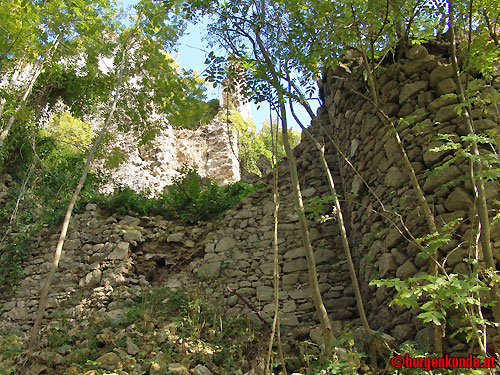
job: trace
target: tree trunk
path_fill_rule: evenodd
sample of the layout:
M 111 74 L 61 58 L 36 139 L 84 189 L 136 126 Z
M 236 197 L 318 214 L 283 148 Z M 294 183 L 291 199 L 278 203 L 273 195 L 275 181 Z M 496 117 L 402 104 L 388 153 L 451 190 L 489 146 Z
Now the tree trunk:
M 342 243 L 345 254 L 357 304 L 357 307 L 363 327 L 368 338 L 372 368 L 377 368 L 377 361 L 376 348 L 374 340 L 374 332 L 370 327 L 367 319 L 361 294 L 358 280 L 351 253 L 343 218 L 342 211 L 331 172 L 325 157 L 324 146 L 319 143 L 315 138 L 296 116 L 292 106 L 290 105 L 292 115 L 301 128 L 313 143 L 319 152 L 320 158 L 320 163 L 327 178 L 329 188 L 331 194 L 334 198 L 334 203 L 336 211 L 337 221 L 341 236 Z
M 477 182 L 475 181 L 474 176 L 472 176 L 471 182 L 476 192 L 480 226 L 480 239 L 486 267 L 496 273 L 496 265 L 491 244 L 491 237 L 490 222 L 488 212 L 488 206 L 485 191 L 484 180 L 481 176 L 477 177 Z M 460 77 L 460 73 L 456 53 L 456 44 L 454 26 L 454 6 L 452 0 L 449 3 L 449 25 L 451 48 L 450 46 L 451 58 L 455 81 L 457 85 L 458 98 L 460 103 L 465 103 L 466 101 L 464 89 Z M 490 291 L 492 301 L 496 299 L 496 303 L 493 308 L 494 322 L 500 322 L 500 288 L 498 282 L 494 282 Z M 481 162 L 479 159 L 480 153 L 477 142 L 472 141 L 471 144 L 473 153 L 477 158 L 475 162 L 471 160 L 472 166 L 472 175 L 481 175 L 482 168 Z M 470 105 L 466 105 L 464 113 L 467 127 L 469 134 L 475 134 Z
M 280 109 L 282 120 L 282 130 L 283 142 L 288 161 L 292 188 L 299 222 L 303 245 L 308 267 L 309 282 L 313 299 L 318 317 L 320 321 L 325 345 L 324 352 L 327 358 L 332 349 L 333 335 L 330 320 L 323 302 L 319 286 L 315 261 L 309 233 L 306 220 L 300 186 L 298 176 L 295 157 L 289 143 L 287 131 L 286 115 L 284 106 L 280 97 Z
M 124 70 L 124 61 L 125 51 L 123 51 L 119 71 L 119 78 L 111 108 L 104 125 L 95 141 L 89 153 L 83 173 L 69 203 L 64 220 L 51 267 L 47 276 L 41 292 L 38 310 L 36 314 L 34 323 L 28 343 L 28 347 L 35 347 L 37 344 L 41 323 L 45 310 L 48 295 L 50 287 L 60 260 L 61 255 L 73 209 L 87 176 L 90 167 L 92 163 L 94 154 L 103 137 L 106 132 L 116 108 L 120 93 L 123 80 Z
M 279 77 L 267 51 L 261 39 L 259 27 L 255 27 L 255 41 L 260 51 L 264 57 L 265 62 L 270 72 L 272 79 L 271 83 L 277 91 L 281 118 L 283 143 L 288 161 L 291 180 L 291 184 L 297 212 L 302 240 L 308 269 L 309 282 L 313 300 L 321 327 L 325 346 L 323 353 L 323 358 L 329 358 L 332 349 L 333 337 L 331 323 L 324 305 L 319 287 L 318 279 L 315 261 L 305 215 L 300 186 L 298 177 L 295 157 L 289 143 L 287 128 L 287 120 L 284 99 L 283 88 L 279 81 Z M 265 20 L 265 5 L 264 0 L 261 0 L 261 16 L 262 24 Z
M 395 137 L 402 159 L 406 172 L 416 193 L 420 204 L 423 209 L 427 224 L 429 234 L 437 233 L 437 228 L 434 217 L 418 180 L 414 169 L 409 159 L 401 139 L 394 124 L 382 110 L 380 99 L 378 95 L 378 88 L 374 77 L 372 64 L 370 64 L 367 52 L 364 48 L 360 48 L 364 70 L 366 70 L 367 78 L 372 97 L 372 102 L 381 120 L 389 126 Z M 442 354 L 443 350 L 442 345 L 443 327 L 432 323 L 433 331 L 433 344 L 435 353 Z M 430 257 L 429 273 L 434 276 L 438 276 L 438 248 Z M 363 44 L 363 39 L 360 33 L 359 26 L 357 22 L 355 11 L 351 8 L 355 23 L 356 30 L 359 41 Z
M 273 175 L 273 191 L 274 213 L 274 231 L 273 244 L 274 266 L 273 273 L 274 295 L 274 316 L 266 363 L 266 373 L 268 372 L 272 354 L 272 350 L 275 333 L 277 332 L 278 347 L 283 371 L 284 375 L 287 375 L 286 366 L 283 353 L 280 336 L 279 297 L 279 264 L 278 241 L 278 222 L 279 200 L 278 177 L 278 170 L 276 165 L 277 149 L 277 136 L 275 140 L 273 132 L 273 125 L 271 119 L 270 126 L 272 145 L 272 149 L 274 162 Z

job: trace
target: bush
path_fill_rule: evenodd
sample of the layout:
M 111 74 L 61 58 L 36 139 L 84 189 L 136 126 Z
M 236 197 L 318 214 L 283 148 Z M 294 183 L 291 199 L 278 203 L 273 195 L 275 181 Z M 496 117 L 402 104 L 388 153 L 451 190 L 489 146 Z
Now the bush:
M 96 196 L 93 200 L 106 209 L 112 212 L 116 212 L 124 216 L 128 211 L 132 211 L 143 214 L 161 214 L 162 210 L 160 206 L 160 202 L 156 199 L 151 199 L 147 197 L 147 192 L 143 193 L 138 193 L 127 187 L 119 186 L 114 192 L 107 196 L 101 194 Z
M 183 168 L 179 177 L 174 179 L 173 184 L 167 187 L 158 199 L 147 198 L 147 193 L 137 193 L 127 187 L 120 187 L 109 196 L 99 195 L 94 200 L 104 208 L 123 215 L 130 211 L 145 214 L 154 214 L 161 215 L 169 219 L 179 219 L 187 223 L 193 223 L 203 220 L 210 220 L 218 217 L 225 211 L 234 206 L 245 196 L 257 190 L 261 186 L 255 186 L 242 182 L 238 182 L 220 187 L 213 181 L 199 176 L 194 168 Z
M 211 180 L 199 177 L 194 168 L 183 168 L 181 176 L 175 179 L 173 184 L 167 188 L 160 198 L 169 215 L 176 218 L 179 218 L 185 222 L 192 223 L 202 220 L 209 220 L 217 217 L 225 211 L 235 205 L 245 196 L 257 190 L 259 187 L 242 182 L 238 182 L 221 187 Z

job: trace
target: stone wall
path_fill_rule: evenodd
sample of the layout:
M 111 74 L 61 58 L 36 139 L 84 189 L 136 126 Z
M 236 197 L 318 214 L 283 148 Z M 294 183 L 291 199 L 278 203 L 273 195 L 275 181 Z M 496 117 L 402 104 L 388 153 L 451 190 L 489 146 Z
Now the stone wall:
M 184 167 L 195 167 L 201 177 L 206 177 L 224 184 L 240 180 L 237 134 L 231 123 L 216 117 L 212 122 L 195 130 L 167 128 L 159 133 L 151 145 L 137 146 L 138 141 L 129 133 L 114 132 L 115 140 L 112 147 L 118 148 L 126 155 L 127 159 L 117 167 L 108 171 L 102 167 L 103 161 L 97 163 L 111 182 L 103 187 L 104 192 L 109 193 L 118 185 L 126 186 L 136 191 L 142 191 L 149 190 L 154 196 L 158 196 L 166 186 L 172 183 L 173 179 L 180 175 L 180 170 Z
M 140 296 L 144 289 L 155 285 L 197 288 L 214 297 L 226 307 L 228 314 L 247 314 L 254 319 L 257 313 L 271 322 L 273 255 L 272 248 L 274 207 L 271 188 L 271 174 L 263 179 L 267 186 L 243 199 L 238 206 L 226 212 L 221 220 L 215 223 L 200 223 L 195 226 L 187 226 L 165 220 L 161 217 L 108 215 L 93 204 L 88 204 L 85 213 L 77 215 L 72 219 L 64 252 L 49 299 L 48 317 L 57 309 L 80 319 L 92 311 L 99 311 L 114 319 L 121 313 L 119 302 L 135 296 Z M 291 199 L 290 181 L 286 161 L 279 163 L 280 182 L 279 251 L 282 286 L 281 304 L 283 313 L 282 323 L 285 328 L 304 328 L 306 332 L 317 324 L 308 284 L 308 276 L 297 219 Z M 338 329 L 357 318 L 353 293 L 335 221 L 320 224 L 310 220 L 310 231 L 326 306 L 335 320 L 333 325 Z M 27 332 L 34 316 L 41 283 L 49 267 L 58 236 L 57 227 L 42 232 L 34 239 L 33 254 L 24 267 L 25 278 L 20 281 L 14 295 L 2 301 L 0 329 Z M 298 160 L 299 171 L 305 201 L 329 194 L 321 171 L 315 163 L 317 157 L 309 143 L 304 141 L 295 150 Z M 336 166 L 336 156 L 330 152 L 327 157 L 332 166 Z M 255 307 L 253 313 L 238 295 Z M 321 119 L 317 118 L 311 129 L 316 129 Z M 180 276 L 167 277 L 180 272 Z M 226 286 L 234 292 L 228 294 Z
M 447 58 L 440 55 L 430 55 L 424 47 L 418 45 L 407 52 L 406 59 L 387 66 L 377 80 L 384 111 L 397 123 L 399 118 L 406 118 L 398 126 L 406 151 L 435 216 L 439 228 L 456 218 L 464 218 L 450 243 L 440 248 L 439 256 L 442 261 L 447 255 L 446 272 L 465 273 L 468 269 L 462 258 L 468 258 L 467 240 L 470 239 L 473 202 L 468 163 L 463 158 L 438 172 L 433 170 L 452 158 L 452 151 L 432 152 L 444 142 L 436 139 L 438 133 L 449 134 L 454 141 L 467 134 L 464 117 L 458 116 L 455 107 L 457 103 L 456 90 L 452 68 Z M 331 126 L 343 152 L 380 199 L 387 210 L 397 212 L 402 215 L 405 223 L 416 238 L 428 233 L 422 210 L 403 166 L 394 135 L 380 120 L 371 103 L 354 91 L 369 95 L 361 69 L 353 68 L 353 75 L 342 69 L 328 71 L 321 86 Z M 380 205 L 345 160 L 339 157 L 344 193 L 352 192 L 359 195 L 347 200 L 346 209 L 350 216 L 350 237 L 370 321 L 374 328 L 390 334 L 400 341 L 414 338 L 416 333 L 420 342 L 429 337 L 429 332 L 423 328 L 422 322 L 411 311 L 389 306 L 392 294 L 384 288 L 367 287 L 370 280 L 378 278 L 407 278 L 428 270 L 428 260 L 416 256 L 419 250 L 400 235 L 401 225 L 392 226 L 387 218 L 397 223 L 397 216 L 383 213 Z M 476 131 L 499 130 L 500 116 L 496 104 L 489 104 L 483 108 L 475 107 L 472 114 Z M 489 87 L 480 77 L 471 77 L 473 81 L 469 85 L 479 84 L 478 95 L 491 97 L 498 103 L 498 88 Z M 499 181 L 486 182 L 486 193 L 489 203 L 499 198 Z M 500 227 L 496 224 L 492 229 L 492 238 L 497 265 L 500 260 Z M 450 340 L 446 350 L 460 351 L 465 349 L 465 339 L 460 335 Z M 447 334 L 451 335 L 456 327 L 447 326 Z M 484 145 L 483 151 L 488 152 Z
M 262 316 L 271 319 L 273 308 L 272 300 L 273 258 L 272 244 L 274 225 L 273 217 L 274 207 L 271 185 L 271 175 L 264 176 L 267 187 L 243 199 L 238 207 L 227 212 L 223 221 L 205 247 L 204 264 L 196 271 L 199 277 L 208 279 L 205 283 L 205 287 L 210 287 L 210 280 L 217 279 L 236 293 L 225 297 L 229 315 L 244 312 L 245 305 L 238 295 L 243 297 L 259 310 Z M 294 209 L 289 172 L 286 161 L 279 164 L 279 194 L 280 198 L 278 236 L 281 283 L 281 303 L 283 314 L 282 323 L 284 327 L 307 328 L 318 324 L 309 288 L 307 267 L 298 224 L 298 219 Z M 323 294 L 325 304 L 333 319 L 336 329 L 341 329 L 345 324 L 357 318 L 352 286 L 340 242 L 337 226 L 334 220 L 321 224 L 311 220 L 309 226 L 319 277 L 320 288 Z M 318 156 L 310 143 L 303 140 L 295 150 L 305 204 L 313 198 L 329 195 L 329 191 L 320 166 L 316 163 Z M 326 157 L 334 169 L 336 164 L 336 156 L 330 152 Z M 320 119 L 316 119 L 311 129 L 315 129 Z
M 47 320 L 58 319 L 52 314 L 56 309 L 70 317 L 84 319 L 87 315 L 97 311 L 114 320 L 124 312 L 118 308 L 129 298 L 140 297 L 152 284 L 159 285 L 166 281 L 166 275 L 180 270 L 203 249 L 203 240 L 212 227 L 212 223 L 189 227 L 165 220 L 161 217 L 140 216 L 142 217 L 111 215 L 99 210 L 95 204 L 88 204 L 84 213 L 74 215 L 71 221 L 61 260 L 47 301 Z M 0 330 L 12 333 L 28 331 L 34 317 L 42 284 L 50 267 L 59 235 L 59 228 L 45 228 L 33 239 L 32 254 L 24 265 L 24 278 L 18 282 L 15 292 L 8 298 L 2 297 Z M 164 286 L 171 285 L 167 281 Z

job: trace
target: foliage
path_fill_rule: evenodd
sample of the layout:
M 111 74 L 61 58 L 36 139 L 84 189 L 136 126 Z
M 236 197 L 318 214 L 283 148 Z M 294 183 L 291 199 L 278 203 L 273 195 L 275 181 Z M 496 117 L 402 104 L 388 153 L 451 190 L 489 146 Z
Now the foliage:
M 320 197 L 314 197 L 305 205 L 304 210 L 308 219 L 315 220 L 320 223 L 323 223 L 330 220 L 335 218 L 335 207 L 330 208 L 336 197 L 331 195 L 330 196 Z M 327 209 L 325 208 L 325 204 L 329 208 Z
M 266 119 L 262 125 L 261 129 L 257 133 L 257 137 L 263 141 L 266 153 L 265 156 L 272 162 L 272 156 L 273 135 L 276 140 L 276 134 L 271 133 L 271 125 Z M 276 160 L 279 161 L 286 156 L 285 150 L 283 144 L 282 130 L 278 126 L 277 143 L 277 151 Z M 288 136 L 291 148 L 295 148 L 300 142 L 301 138 L 301 132 L 296 131 L 292 129 L 288 129 Z M 273 120 L 273 123 L 276 123 L 276 120 Z
M 262 153 L 268 157 L 263 140 L 257 136 L 255 124 L 252 122 L 246 122 L 240 113 L 235 111 L 229 116 L 229 120 L 237 131 L 238 137 L 238 154 L 240 169 L 246 173 L 253 173 L 259 175 L 261 174 L 256 164 L 257 160 Z
M 197 100 L 192 100 L 190 105 L 183 109 L 182 112 L 177 112 L 168 117 L 169 125 L 190 129 L 195 129 L 199 126 L 209 124 L 215 117 L 219 111 L 220 108 L 218 99 L 213 99 L 206 101 L 199 99 Z
M 486 273 L 490 285 L 500 279 L 500 274 L 482 270 L 478 267 L 477 260 L 471 260 L 470 264 L 471 272 L 467 274 L 447 274 L 444 270 L 445 263 L 441 266 L 443 273 L 436 275 L 424 274 L 412 277 L 407 280 L 393 279 L 372 280 L 369 285 L 383 286 L 396 289 L 396 294 L 390 305 L 396 304 L 408 308 L 415 308 L 423 311 L 417 316 L 425 323 L 432 323 L 438 326 L 446 325 L 450 312 L 459 311 L 463 325 L 456 328 L 451 337 L 461 333 L 465 333 L 467 341 L 478 339 L 484 332 L 486 326 L 498 326 L 498 324 L 485 319 L 481 311 L 481 307 L 487 307 L 499 302 L 486 302 L 481 300 L 482 292 L 489 291 L 489 287 L 483 278 Z M 428 257 L 432 256 L 437 248 L 449 242 L 451 238 L 451 230 L 460 220 L 456 220 L 444 226 L 441 234 L 437 233 L 420 238 L 418 242 L 425 242 L 425 246 L 419 256 Z
M 111 212 L 116 212 L 124 216 L 129 211 L 131 211 L 142 214 L 159 214 L 161 211 L 161 203 L 156 199 L 149 199 L 146 192 L 140 192 L 138 193 L 127 187 L 122 186 L 118 186 L 111 194 L 107 195 L 100 194 L 93 198 L 92 200 Z
M 179 218 L 186 222 L 192 223 L 201 220 L 206 220 L 217 217 L 226 210 L 234 206 L 245 196 L 259 188 L 242 182 L 238 182 L 221 187 L 211 180 L 202 178 L 197 174 L 195 169 L 191 168 L 184 168 L 181 172 L 181 176 L 174 179 L 173 184 L 167 187 L 166 191 L 161 195 L 160 199 L 169 214 Z
M 9 375 L 13 375 L 18 373 L 20 362 L 21 364 L 21 357 L 23 346 L 23 342 L 17 336 L 13 335 L 0 335 L 0 369 L 2 370 L 2 374 Z
M 322 359 L 316 354 L 308 354 L 304 353 L 304 357 L 307 367 L 307 374 L 336 375 L 340 375 L 344 374 L 349 375 L 354 375 L 366 371 L 367 367 L 363 365 L 363 360 L 366 356 L 362 349 L 355 341 L 351 330 L 347 326 L 333 342 L 334 353 L 330 359 Z
M 8 156 L 5 171 L 12 174 L 13 180 L 5 197 L 5 201 L 0 210 L 0 221 L 5 225 L 1 235 L 0 260 L 0 285 L 10 291 L 18 278 L 22 277 L 22 262 L 30 253 L 30 240 L 42 229 L 57 224 L 63 217 L 72 192 L 77 183 L 85 164 L 85 158 L 80 149 L 67 142 L 59 142 L 52 136 L 46 136 L 46 132 L 41 131 L 34 134 L 33 144 L 19 139 L 23 132 L 16 132 L 9 137 L 10 141 L 18 142 L 19 151 L 16 155 Z M 99 179 L 96 175 L 91 175 L 85 184 L 82 195 L 84 200 L 95 194 Z M 73 139 L 83 142 L 85 138 L 85 132 L 82 137 Z M 81 130 L 78 126 L 76 135 Z M 69 137 L 70 132 L 63 135 Z M 77 208 L 81 208 L 81 201 Z
M 264 121 L 261 128 L 257 131 L 254 122 L 246 122 L 238 111 L 234 111 L 229 117 L 229 121 L 233 124 L 238 134 L 238 153 L 240 168 L 243 171 L 256 174 L 260 176 L 260 171 L 257 165 L 257 161 L 262 154 L 270 161 L 273 166 L 273 153 L 272 148 L 273 142 L 273 136 L 270 125 L 268 121 Z M 285 152 L 282 139 L 282 131 L 278 129 L 278 144 L 276 160 L 279 161 L 285 157 Z M 300 143 L 301 133 L 293 130 L 288 130 L 291 148 L 293 148 Z M 277 134 L 274 134 L 275 139 Z
M 42 130 L 41 134 L 53 139 L 58 146 L 64 143 L 68 151 L 72 151 L 75 153 L 81 152 L 86 150 L 90 144 L 92 139 L 92 131 L 90 125 L 74 117 L 68 112 L 63 112 L 63 113 L 53 116 L 48 123 L 46 129 Z
M 127 187 L 119 187 L 111 194 L 107 196 L 100 194 L 91 199 L 109 211 L 125 214 L 129 211 L 145 214 L 157 214 L 173 219 L 180 219 L 185 222 L 192 223 L 202 220 L 208 220 L 216 218 L 225 211 L 235 205 L 245 196 L 257 190 L 259 187 L 240 182 L 229 184 L 221 187 L 209 179 L 200 177 L 194 168 L 188 168 L 184 167 L 181 171 L 181 175 L 175 179 L 158 198 L 148 198 L 148 192 L 136 192 Z

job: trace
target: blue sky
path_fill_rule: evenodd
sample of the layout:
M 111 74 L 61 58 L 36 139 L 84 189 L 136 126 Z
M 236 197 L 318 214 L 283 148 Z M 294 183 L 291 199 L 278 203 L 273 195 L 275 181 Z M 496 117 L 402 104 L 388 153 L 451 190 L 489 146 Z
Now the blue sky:
M 205 64 L 206 57 L 212 49 L 204 39 L 207 34 L 204 22 L 197 24 L 189 24 L 185 34 L 178 42 L 177 53 L 172 54 L 180 66 L 186 69 L 191 69 L 200 74 L 208 67 Z M 264 102 L 257 105 L 251 102 L 251 115 L 258 130 L 264 120 L 269 120 L 269 104 Z M 310 122 L 310 118 L 306 111 L 298 106 L 295 110 L 296 114 L 304 125 L 308 126 Z M 215 89 L 209 84 L 207 94 L 209 99 L 215 98 L 219 99 L 220 95 L 220 85 Z M 136 3 L 136 0 L 117 0 L 118 6 L 129 6 Z M 296 130 L 301 130 L 295 122 L 289 112 L 287 116 L 289 120 L 290 127 Z M 213 51 L 218 55 L 223 55 L 222 49 Z M 314 111 L 318 108 L 318 103 L 311 103 Z M 277 118 L 274 114 L 272 118 Z

